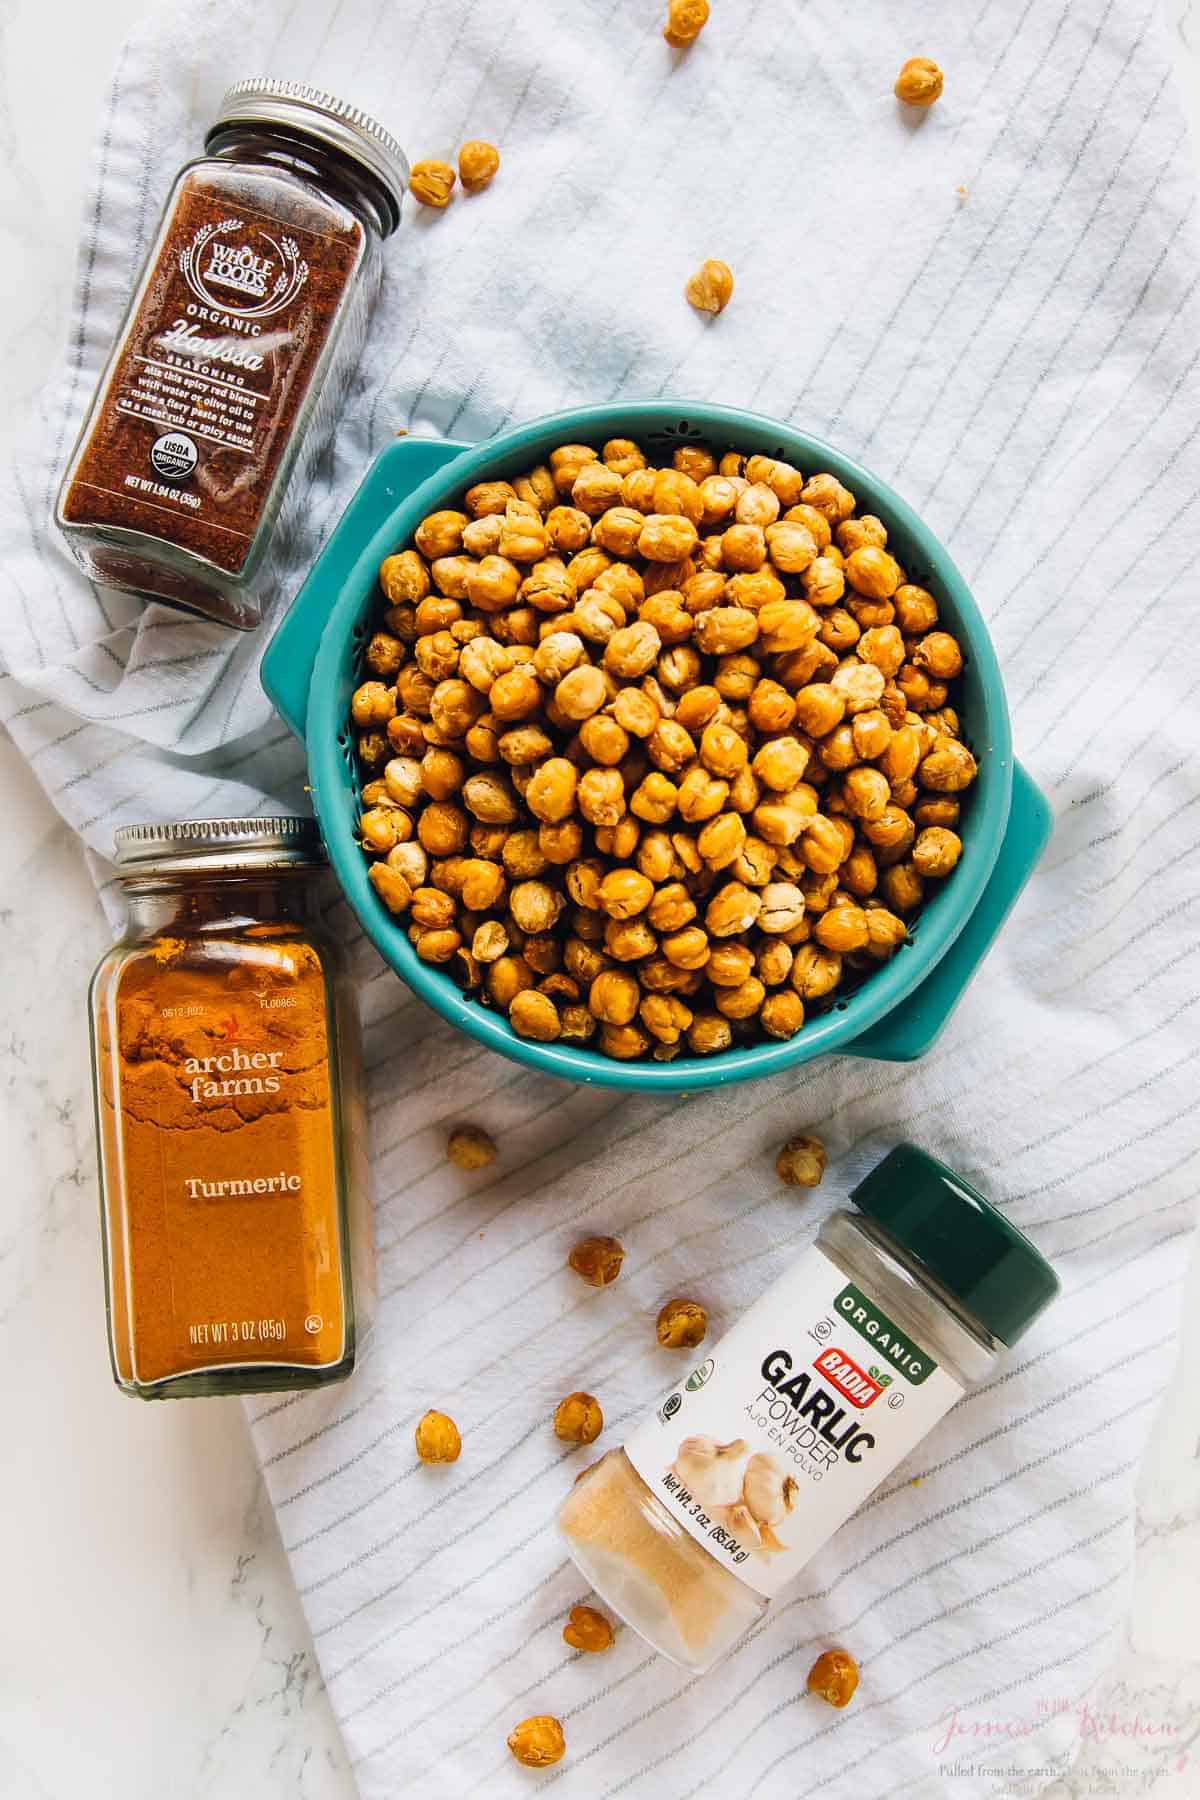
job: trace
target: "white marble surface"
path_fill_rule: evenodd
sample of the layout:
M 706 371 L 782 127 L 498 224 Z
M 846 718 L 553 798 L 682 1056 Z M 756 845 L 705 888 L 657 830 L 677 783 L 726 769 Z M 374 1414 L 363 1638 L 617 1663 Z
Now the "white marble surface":
M 7 1206 L 0 1232 L 0 1367 L 5 1370 L 6 1447 L 0 1491 L 3 1628 L 0 1632 L 0 1794 L 7 1800 L 284 1800 L 352 1800 L 355 1792 L 236 1402 L 148 1408 L 131 1405 L 111 1387 L 104 1342 L 83 992 L 107 936 L 81 857 L 6 739 L 0 738 L 0 940 L 5 946 L 5 1013 L 0 1029 L 0 1139 L 7 1147 Z M 16 426 L 58 352 L 69 295 L 75 226 L 95 112 L 121 31 L 139 10 L 139 0 L 7 0 L 0 8 L 0 259 L 22 277 L 0 285 L 0 435 Z M 1200 1794 L 1200 1669 L 1194 1627 L 1200 1601 L 1200 1269 L 1192 1268 L 1179 1372 L 1160 1414 L 1141 1471 L 1137 1579 L 1126 1641 L 1105 1693 L 1096 1697 L 1077 1768 L 1053 1798 L 1152 1791 L 1158 1800 Z M 1200 0 L 1167 0 L 1166 10 L 1196 141 L 1200 145 Z

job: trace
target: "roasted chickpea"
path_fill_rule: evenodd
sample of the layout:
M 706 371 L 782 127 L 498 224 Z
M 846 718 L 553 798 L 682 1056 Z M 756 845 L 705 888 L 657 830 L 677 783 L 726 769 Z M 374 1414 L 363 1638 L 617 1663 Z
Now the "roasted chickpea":
M 650 771 L 630 797 L 629 804 L 631 812 L 648 823 L 659 825 L 667 823 L 675 812 L 678 802 L 678 788 L 666 775 L 658 771 Z
M 558 683 L 554 691 L 555 706 L 566 719 L 581 722 L 601 709 L 608 697 L 607 686 L 602 672 L 589 664 L 582 664 L 569 671 Z
M 792 988 L 804 1001 L 813 1001 L 824 997 L 833 991 L 841 980 L 842 966 L 840 954 L 818 943 L 801 944 L 795 951 L 790 979 Z
M 904 640 L 894 624 L 884 624 L 864 629 L 856 646 L 856 653 L 861 660 L 875 666 L 888 678 L 895 676 L 905 661 Z M 860 613 L 859 622 L 863 623 Z
M 654 893 L 647 910 L 647 917 L 650 925 L 656 932 L 668 934 L 678 932 L 696 917 L 696 905 L 686 887 L 681 882 L 673 882 L 665 885 Z
M 652 563 L 675 564 L 689 556 L 697 541 L 696 525 L 682 514 L 651 514 L 647 518 L 638 539 L 638 553 Z
M 865 910 L 868 929 L 867 954 L 875 961 L 886 961 L 907 938 L 907 928 L 902 919 L 880 904 L 874 903 Z
M 699 747 L 701 760 L 711 773 L 725 779 L 731 779 L 746 764 L 748 756 L 747 746 L 743 738 L 731 726 L 719 723 L 711 723 L 704 728 Z
M 677 808 L 681 818 L 692 825 L 714 818 L 726 804 L 729 792 L 729 782 L 712 776 L 699 764 L 693 764 L 685 773 L 678 785 Z
M 444 510 L 428 515 L 417 528 L 415 538 L 418 549 L 430 560 L 456 554 L 462 549 L 462 532 L 470 521 L 466 514 L 453 510 Z
M 729 303 L 734 290 L 734 277 L 728 265 L 719 259 L 707 259 L 685 284 L 684 292 L 689 304 L 698 311 L 714 315 L 721 313 Z M 707 17 L 707 0 L 671 0 L 671 16 L 684 9 L 694 10 L 702 6 Z M 689 37 L 681 36 L 669 26 L 663 31 L 667 41 L 673 48 L 684 49 L 697 33 Z
M 379 572 L 380 585 L 391 607 L 414 606 L 429 592 L 429 578 L 427 566 L 415 550 L 407 550 L 384 559 Z
M 631 1060 L 644 1055 L 652 1041 L 648 1033 L 635 1023 L 624 1026 L 603 1025 L 600 1032 L 600 1043 L 604 1054 L 619 1060 Z
M 853 816 L 865 820 L 878 820 L 891 802 L 891 790 L 886 776 L 874 767 L 861 765 L 849 769 L 841 782 L 840 795 L 848 812 Z
M 702 968 L 710 955 L 707 933 L 698 926 L 690 925 L 679 931 L 664 937 L 660 946 L 662 954 L 668 962 L 680 969 L 693 970 Z
M 782 933 L 769 939 L 755 954 L 754 963 L 755 972 L 767 988 L 783 984 L 789 977 L 794 957 L 794 950 Z
M 551 823 L 564 821 L 574 811 L 578 778 L 574 764 L 564 757 L 550 757 L 534 770 L 524 796 L 526 806 L 537 819 Z
M 696 745 L 690 734 L 673 719 L 660 718 L 646 741 L 646 749 L 652 763 L 665 773 L 672 774 L 680 772 L 691 763 L 696 754 Z
M 626 681 L 636 680 L 654 667 L 662 646 L 658 632 L 650 623 L 640 620 L 633 624 L 615 631 L 606 644 L 604 655 L 605 668 L 615 676 Z
M 892 596 L 897 625 L 906 636 L 913 637 L 929 632 L 938 620 L 938 609 L 933 597 L 924 588 L 911 584 L 902 584 Z
M 843 954 L 863 948 L 868 940 L 867 914 L 855 904 L 831 905 L 821 916 L 814 927 L 813 935 L 822 947 Z
M 397 711 L 396 692 L 381 681 L 371 680 L 362 684 L 356 689 L 351 702 L 351 714 L 354 724 L 360 727 L 386 726 Z
M 793 882 L 770 882 L 761 891 L 761 909 L 758 916 L 759 929 L 770 935 L 789 933 L 803 919 L 805 911 L 805 898 L 800 888 Z
M 920 800 L 915 806 L 912 815 L 918 827 L 942 827 L 950 829 L 956 828 L 960 822 L 961 808 L 957 801 L 948 797 L 934 796 Z
M 962 851 L 962 842 L 956 832 L 939 826 L 931 826 L 922 830 L 916 838 L 911 851 L 913 865 L 922 877 L 944 878 L 958 865 Z
M 737 606 L 718 606 L 701 613 L 696 620 L 694 631 L 695 643 L 705 655 L 723 657 L 747 648 L 759 635 L 759 619 L 754 613 Z
M 920 906 L 924 893 L 924 887 L 921 875 L 910 861 L 901 861 L 884 869 L 881 879 L 881 890 L 889 906 L 901 915 L 913 912 Z
M 922 637 L 913 650 L 912 661 L 915 666 L 938 681 L 948 681 L 961 673 L 963 666 L 963 657 L 957 640 L 947 632 L 933 631 Z
M 940 734 L 933 747 L 919 765 L 918 778 L 923 786 L 938 793 L 957 793 L 969 786 L 976 776 L 977 768 L 975 759 L 967 747 L 957 740 Z
M 575 507 L 591 517 L 598 518 L 622 499 L 622 476 L 602 462 L 594 461 L 582 465 L 571 489 L 571 498 Z
M 755 776 L 768 788 L 781 793 L 789 793 L 804 776 L 809 760 L 809 751 L 796 737 L 785 735 L 772 739 L 760 749 L 754 759 L 753 768 Z
M 622 971 L 609 969 L 601 972 L 592 981 L 588 996 L 588 1007 L 596 1018 L 606 1024 L 620 1026 L 629 1024 L 637 1014 L 640 998 L 639 984 L 633 976 Z
M 463 785 L 462 798 L 469 811 L 476 819 L 489 824 L 503 824 L 515 821 L 519 811 L 516 796 L 508 782 L 501 775 L 479 774 L 468 778 Z M 431 806 L 421 815 L 425 820 L 436 809 Z M 446 854 L 446 850 L 437 850 L 433 845 L 426 845 L 435 854 Z M 443 807 L 442 813 L 457 812 L 457 808 Z M 461 842 L 453 848 L 462 849 Z M 464 831 L 467 822 L 463 818 Z
M 732 1042 L 732 1030 L 728 1021 L 716 1013 L 696 1014 L 686 1033 L 689 1048 L 697 1055 L 710 1055 L 729 1048 Z
M 826 554 L 819 557 L 806 568 L 801 577 L 801 585 L 806 598 L 817 608 L 830 608 L 843 598 L 845 591 L 845 579 L 842 567 Z
M 726 868 L 738 857 L 746 841 L 746 828 L 740 816 L 733 812 L 722 812 L 707 822 L 696 837 L 697 848 L 705 865 L 714 871 Z
M 375 862 L 368 868 L 368 878 L 388 910 L 394 914 L 400 914 L 409 911 L 413 890 L 410 882 L 402 871 L 391 866 L 389 862 Z
M 772 1038 L 786 1040 L 796 1035 L 804 1025 L 804 1006 L 798 994 L 786 991 L 767 995 L 758 1017 L 763 1029 Z
M 558 493 L 569 493 L 580 470 L 586 463 L 598 460 L 596 451 L 590 446 L 579 444 L 569 444 L 558 447 L 550 453 L 548 460 L 550 471 Z
M 648 994 L 641 1000 L 638 1016 L 643 1027 L 660 1043 L 676 1044 L 693 1020 L 693 1011 L 675 996 L 659 994 Z
M 521 931 L 532 934 L 543 933 L 551 930 L 556 922 L 564 904 L 562 895 L 544 881 L 533 879 L 515 884 L 509 896 L 509 908 L 512 918 Z
M 509 1021 L 516 1033 L 523 1037 L 544 1042 L 553 1041 L 559 1037 L 561 1029 L 557 1008 L 548 996 L 530 988 L 518 992 L 513 998 L 508 1009 Z
M 614 769 L 593 768 L 586 771 L 578 783 L 577 796 L 578 809 L 584 818 L 594 826 L 616 826 L 625 811 L 625 796 L 623 782 L 619 771 Z
M 877 707 L 886 685 L 884 674 L 872 664 L 853 659 L 841 665 L 833 672 L 830 685 L 843 701 L 847 713 L 854 714 Z
M 914 57 L 904 61 L 894 86 L 894 92 L 897 98 L 906 105 L 925 108 L 935 103 L 943 91 L 944 80 L 942 70 L 934 60 L 923 57 Z
M 767 541 L 762 526 L 756 523 L 740 522 L 728 527 L 722 535 L 720 542 L 721 558 L 724 568 L 732 572 L 754 572 L 761 569 L 767 558 Z

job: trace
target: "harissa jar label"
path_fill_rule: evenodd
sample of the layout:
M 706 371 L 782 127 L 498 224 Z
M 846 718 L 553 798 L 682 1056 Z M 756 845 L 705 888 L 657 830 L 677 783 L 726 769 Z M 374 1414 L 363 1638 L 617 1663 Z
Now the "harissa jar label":
M 815 1246 L 748 1311 L 623 1447 L 649 1489 L 689 1533 L 742 1581 L 769 1599 L 780 1591 L 962 1394 L 959 1384 Z
M 344 293 L 364 250 L 362 228 L 320 234 L 238 202 L 193 171 L 182 181 L 151 259 L 143 287 L 63 495 L 64 522 L 120 527 L 159 537 L 234 574 L 241 571 L 292 427 Z

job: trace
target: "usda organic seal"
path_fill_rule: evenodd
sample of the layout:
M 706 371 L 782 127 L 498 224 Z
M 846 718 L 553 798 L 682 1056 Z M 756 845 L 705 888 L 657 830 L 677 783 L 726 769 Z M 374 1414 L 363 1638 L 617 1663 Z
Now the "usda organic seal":
M 169 432 L 159 436 L 151 447 L 150 459 L 155 472 L 162 478 L 168 480 L 183 480 L 191 474 L 197 464 L 198 452 L 195 442 L 189 435 L 181 432 Z

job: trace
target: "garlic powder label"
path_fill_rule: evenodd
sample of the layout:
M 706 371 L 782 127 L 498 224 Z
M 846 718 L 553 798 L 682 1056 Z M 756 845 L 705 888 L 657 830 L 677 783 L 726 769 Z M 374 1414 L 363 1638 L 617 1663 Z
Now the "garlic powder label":
M 626 1454 L 650 1489 L 692 1536 L 742 1580 L 769 1599 L 782 1589 L 962 1394 L 962 1387 L 815 1246 L 749 1310 L 624 1446 Z

